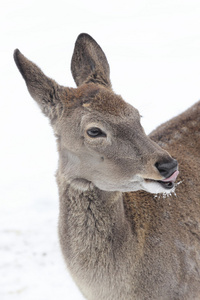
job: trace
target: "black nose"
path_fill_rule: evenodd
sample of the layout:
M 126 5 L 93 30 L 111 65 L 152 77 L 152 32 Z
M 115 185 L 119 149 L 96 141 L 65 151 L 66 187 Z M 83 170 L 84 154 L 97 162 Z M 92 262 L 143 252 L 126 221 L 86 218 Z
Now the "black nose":
M 162 176 L 166 178 L 170 177 L 177 169 L 178 168 L 178 164 L 176 160 L 175 159 L 171 159 L 169 162 L 169 159 L 166 163 L 166 161 L 158 162 L 155 164 L 156 167 Z

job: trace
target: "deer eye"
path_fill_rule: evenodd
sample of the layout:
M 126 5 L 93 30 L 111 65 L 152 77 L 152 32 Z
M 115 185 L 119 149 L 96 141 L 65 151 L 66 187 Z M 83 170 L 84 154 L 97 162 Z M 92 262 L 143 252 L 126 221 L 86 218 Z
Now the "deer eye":
M 94 127 L 87 130 L 87 132 L 88 136 L 93 138 L 100 137 L 106 137 L 106 135 L 100 128 Z

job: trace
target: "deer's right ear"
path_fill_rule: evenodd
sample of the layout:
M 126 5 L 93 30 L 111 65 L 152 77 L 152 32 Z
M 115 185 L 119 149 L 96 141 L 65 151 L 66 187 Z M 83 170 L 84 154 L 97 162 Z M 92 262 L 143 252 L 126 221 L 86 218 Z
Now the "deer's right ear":
M 89 83 L 91 82 L 103 85 L 107 87 L 111 88 L 110 75 L 110 71 L 108 62 L 106 56 L 101 48 L 93 38 L 87 34 L 83 33 L 78 36 L 76 41 L 71 63 L 71 69 L 73 77 L 78 87 L 79 86 L 84 83 Z
M 62 108 L 62 104 L 60 100 L 59 94 L 60 86 L 53 80 L 47 77 L 35 64 L 29 61 L 17 48 L 14 53 L 14 59 L 17 66 L 26 83 L 29 92 L 34 99 L 40 106 L 42 111 L 45 115 L 49 117 L 52 122 L 58 117 L 61 112 Z

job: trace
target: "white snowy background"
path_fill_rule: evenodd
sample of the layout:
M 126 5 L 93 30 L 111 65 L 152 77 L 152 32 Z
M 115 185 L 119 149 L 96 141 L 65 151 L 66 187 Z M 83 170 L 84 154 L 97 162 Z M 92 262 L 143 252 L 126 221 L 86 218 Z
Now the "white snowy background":
M 163 122 L 187 109 L 200 98 L 200 0 L 194 0 L 109 0 L 94 1 L 88 0 L 47 0 L 0 0 L 0 84 L 1 88 L 0 107 L 0 171 L 0 300 L 47 300 L 62 299 L 79 300 L 83 299 L 66 270 L 59 247 L 57 232 L 58 206 L 58 195 L 54 176 L 57 166 L 57 154 L 54 136 L 47 120 L 29 95 L 24 82 L 13 61 L 13 52 L 16 47 L 29 58 L 40 66 L 45 73 L 61 84 L 75 87 L 70 71 L 70 62 L 75 40 L 79 33 L 86 32 L 93 36 L 105 51 L 110 64 L 113 89 L 127 101 L 139 109 L 143 117 L 142 122 L 147 133 Z

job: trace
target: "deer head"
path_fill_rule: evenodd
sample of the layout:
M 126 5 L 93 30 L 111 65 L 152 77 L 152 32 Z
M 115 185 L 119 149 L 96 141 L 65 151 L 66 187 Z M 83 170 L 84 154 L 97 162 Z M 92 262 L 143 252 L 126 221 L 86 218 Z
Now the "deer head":
M 67 88 L 59 85 L 53 80 L 47 77 L 37 66 L 22 55 L 19 50 L 15 50 L 14 57 L 19 70 L 26 82 L 29 92 L 39 105 L 44 113 L 50 120 L 58 140 L 59 158 L 59 171 L 67 182 L 75 184 L 79 188 L 87 188 L 91 183 L 100 189 L 107 191 L 128 191 L 145 190 L 152 193 L 165 192 L 171 192 L 174 187 L 174 182 L 178 174 L 177 167 L 177 162 L 146 135 L 140 123 L 140 115 L 137 109 L 124 101 L 121 96 L 115 94 L 112 89 L 109 74 L 109 66 L 105 54 L 97 43 L 88 34 L 80 34 L 76 42 L 71 65 L 72 74 L 78 88 Z

